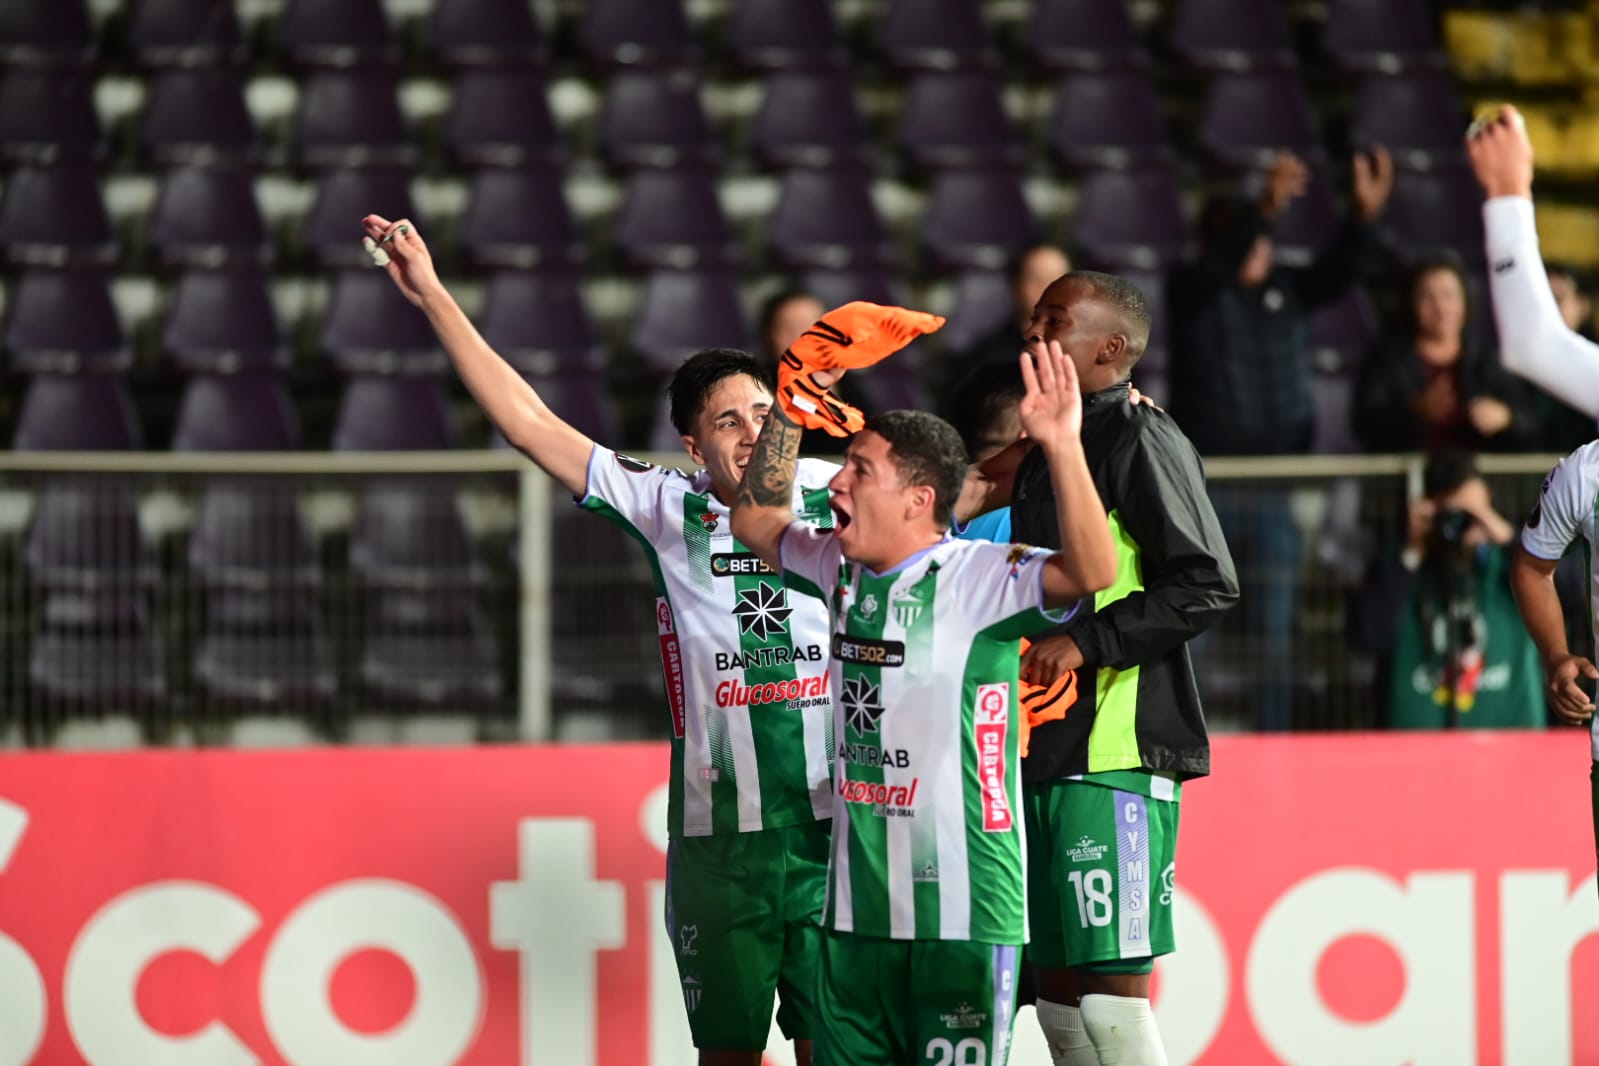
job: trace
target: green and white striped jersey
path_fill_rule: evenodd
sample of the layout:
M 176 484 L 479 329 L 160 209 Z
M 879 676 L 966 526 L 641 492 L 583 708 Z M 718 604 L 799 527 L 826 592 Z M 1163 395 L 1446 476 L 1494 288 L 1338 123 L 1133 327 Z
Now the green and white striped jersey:
M 672 727 L 669 827 L 670 836 L 710 836 L 782 827 L 831 817 L 832 701 L 827 686 L 828 622 L 825 608 L 809 596 L 791 596 L 783 578 L 732 537 L 729 509 L 713 496 L 708 475 L 661 468 L 596 446 L 591 455 L 582 507 L 611 519 L 643 545 L 654 575 L 658 632 Z M 814 460 L 801 460 L 797 472 L 794 509 L 802 521 L 825 527 L 834 522 L 826 486 L 838 467 Z
M 1599 440 L 1583 446 L 1558 463 L 1544 481 L 1539 500 L 1526 521 L 1521 538 L 1523 547 L 1530 555 L 1546 561 L 1557 561 L 1563 557 L 1568 547 L 1579 538 L 1584 539 L 1589 569 L 1590 611 L 1595 633 L 1599 633 L 1599 554 L 1594 551 L 1599 520 Z M 1599 715 L 1590 726 L 1592 759 L 1599 763 Z
M 1018 749 L 1018 639 L 1069 618 L 1069 614 L 1043 612 L 1043 566 L 1051 552 L 1022 546 L 947 539 L 882 576 L 843 560 L 835 535 L 795 522 L 782 538 L 781 559 L 791 588 L 826 599 L 832 622 L 832 678 L 837 746 L 832 854 L 826 922 L 838 931 L 896 939 L 965 940 L 1018 945 L 1026 940 L 1025 870 Z

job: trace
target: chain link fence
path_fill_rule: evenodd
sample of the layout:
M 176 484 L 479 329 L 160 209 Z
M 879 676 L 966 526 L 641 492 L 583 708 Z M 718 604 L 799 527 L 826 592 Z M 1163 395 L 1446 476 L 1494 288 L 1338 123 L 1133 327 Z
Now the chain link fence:
M 367 456 L 0 456 L 0 745 L 122 748 L 143 744 L 463 743 L 543 739 L 590 740 L 664 737 L 666 722 L 655 635 L 650 568 L 636 544 L 607 522 L 582 512 L 543 475 L 505 452 Z M 1399 538 L 1408 501 L 1419 490 L 1421 460 L 1397 457 L 1213 460 L 1210 490 L 1239 567 L 1245 598 L 1224 624 L 1191 648 L 1215 728 L 1359 729 L 1375 725 L 1374 663 L 1348 649 L 1345 612 L 1375 551 Z M 1530 507 L 1552 456 L 1484 459 L 1498 509 L 1515 523 Z

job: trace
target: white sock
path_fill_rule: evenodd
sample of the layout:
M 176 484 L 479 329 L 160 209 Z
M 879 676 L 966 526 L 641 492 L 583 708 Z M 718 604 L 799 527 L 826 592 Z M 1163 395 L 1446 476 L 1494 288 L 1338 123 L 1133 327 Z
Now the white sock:
M 1080 1011 L 1083 1024 L 1097 1052 L 1100 1066 L 1167 1066 L 1167 1060 L 1149 1000 L 1142 998 L 1092 994 L 1082 996 Z
M 1053 1066 L 1099 1066 L 1100 1060 L 1084 1026 L 1079 1008 L 1040 999 L 1036 1004 L 1037 1017 L 1050 1051 Z

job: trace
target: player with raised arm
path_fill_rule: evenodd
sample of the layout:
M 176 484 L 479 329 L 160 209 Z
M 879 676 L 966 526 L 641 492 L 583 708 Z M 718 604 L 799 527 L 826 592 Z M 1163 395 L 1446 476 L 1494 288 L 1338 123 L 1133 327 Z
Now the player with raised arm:
M 775 407 L 756 445 L 733 510 L 735 534 L 792 583 L 826 602 L 831 616 L 837 752 L 831 871 L 818 998 L 816 1062 L 828 1066 L 1003 1064 L 1008 1056 L 1019 950 L 1027 938 L 1024 835 L 1018 801 L 1018 639 L 1059 619 L 1045 611 L 1073 606 L 1115 579 L 1116 551 L 1079 440 L 1083 411 L 1074 369 L 1057 345 L 1038 357 L 1023 355 L 1022 427 L 1050 457 L 1065 551 L 956 540 L 948 532 L 968 464 L 956 430 L 930 414 L 900 411 L 868 418 L 849 445 L 844 468 L 830 483 L 836 526 L 820 531 L 796 522 L 782 503 L 793 490 L 799 439 L 809 412 L 793 405 Z
M 691 356 L 674 375 L 669 388 L 672 419 L 698 472 L 690 474 L 646 464 L 598 445 L 552 412 L 529 383 L 489 347 L 437 277 L 427 247 L 413 225 L 370 215 L 364 219 L 367 246 L 407 298 L 424 311 L 473 397 L 509 441 L 576 497 L 582 506 L 616 523 L 643 546 L 655 575 L 655 607 L 672 729 L 666 923 L 677 960 L 689 1022 L 702 1066 L 758 1065 L 771 1025 L 774 995 L 781 996 L 778 1024 L 795 1043 L 800 1066 L 808 1064 L 831 815 L 832 709 L 827 680 L 828 617 L 824 607 L 807 596 L 791 597 L 784 579 L 733 538 L 728 508 L 774 398 L 765 367 L 746 353 L 716 348 Z M 787 504 L 789 516 L 806 524 L 832 525 L 826 485 L 839 467 L 808 460 L 800 464 Z
M 1505 104 L 1490 118 L 1473 123 L 1467 137 L 1467 149 L 1473 169 L 1488 198 L 1483 208 L 1490 283 L 1502 362 L 1509 369 L 1588 417 L 1599 419 L 1599 345 L 1580 336 L 1564 323 L 1540 255 L 1532 202 L 1533 150 L 1522 119 L 1514 107 Z
M 1599 442 L 1592 442 L 1575 451 L 1557 465 L 1544 482 L 1539 500 L 1524 525 L 1520 547 L 1511 566 L 1511 585 L 1527 630 L 1537 647 L 1544 666 L 1548 700 L 1559 720 L 1576 725 L 1590 723 L 1592 802 L 1597 862 L 1599 858 L 1599 720 L 1594 720 L 1595 704 L 1581 686 L 1580 681 L 1599 679 L 1599 671 L 1590 660 L 1570 652 L 1562 609 L 1554 581 L 1554 571 L 1569 546 L 1580 537 L 1587 542 L 1590 568 L 1590 612 L 1594 623 L 1599 625 L 1599 555 L 1592 550 L 1599 545 L 1595 519 L 1599 509 Z

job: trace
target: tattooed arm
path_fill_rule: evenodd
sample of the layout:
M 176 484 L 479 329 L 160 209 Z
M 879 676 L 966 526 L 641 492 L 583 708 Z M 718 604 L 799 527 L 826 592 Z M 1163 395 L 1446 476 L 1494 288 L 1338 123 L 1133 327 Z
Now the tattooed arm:
M 769 412 L 748 463 L 732 508 L 732 526 L 735 537 L 775 570 L 782 570 L 779 551 L 782 535 L 794 518 L 793 489 L 802 430 L 785 414 L 780 404 L 774 404 Z

